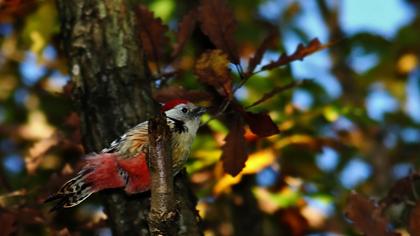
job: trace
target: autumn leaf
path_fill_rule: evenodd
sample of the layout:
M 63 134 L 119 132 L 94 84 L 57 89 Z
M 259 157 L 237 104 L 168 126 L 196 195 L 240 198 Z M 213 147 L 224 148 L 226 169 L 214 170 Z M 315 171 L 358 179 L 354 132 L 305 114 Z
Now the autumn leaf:
M 380 203 L 386 207 L 387 207 L 392 204 L 398 204 L 407 200 L 411 200 L 413 192 L 414 185 L 416 181 L 420 180 L 420 174 L 415 172 L 407 176 L 396 181 L 390 189 L 387 194 L 380 202 Z
M 19 19 L 22 19 L 22 15 L 23 16 L 35 8 L 37 2 L 33 0 L 7 0 L 3 1 L 0 1 L 0 23 L 14 22 L 15 21 Z
M 169 39 L 165 35 L 168 29 L 168 27 L 164 24 L 160 18 L 155 18 L 153 13 L 145 6 L 141 5 L 137 10 L 136 14 L 142 45 L 148 59 L 156 63 L 163 60 L 165 55 L 165 48 L 169 43 Z
M 229 59 L 235 64 L 239 64 L 239 57 L 237 51 L 237 47 L 234 38 L 234 33 L 236 25 L 236 21 L 234 17 L 233 11 L 229 8 L 224 0 L 202 0 L 199 9 L 199 20 L 201 24 L 201 28 L 204 34 L 208 36 L 212 43 L 218 48 L 222 50 L 229 55 Z
M 194 90 L 187 90 L 180 86 L 179 86 L 173 85 L 175 86 L 171 86 L 165 87 L 155 92 L 154 93 L 153 97 L 154 97 L 156 101 L 164 103 L 173 99 L 178 98 L 186 99 L 192 102 L 207 101 L 211 100 L 212 98 L 210 94 L 204 91 Z
M 204 53 L 200 56 L 195 65 L 194 71 L 197 76 L 202 83 L 212 86 L 223 96 L 232 97 L 232 77 L 228 68 L 229 61 L 228 61 L 227 56 L 223 51 L 219 50 L 212 50 Z
M 263 56 L 267 49 L 268 49 L 277 43 L 279 39 L 279 33 L 276 29 L 272 29 L 268 36 L 265 38 L 257 50 L 254 55 L 249 61 L 247 70 L 247 74 L 248 76 L 252 74 L 252 73 L 258 64 L 259 65 L 263 57 Z
M 410 217 L 408 223 L 408 230 L 411 236 L 420 236 L 420 200 L 418 201 L 417 201 L 415 206 L 412 210 L 411 208 Z
M 344 211 L 347 217 L 352 220 L 357 229 L 368 236 L 376 236 L 380 235 L 385 236 L 396 236 L 400 234 L 396 233 L 389 230 L 389 222 L 382 214 L 381 208 L 374 202 L 368 199 L 360 194 L 354 192 L 350 194 L 346 207 Z
M 246 150 L 246 142 L 244 136 L 244 132 L 245 132 L 242 119 L 239 115 L 235 115 L 231 121 L 231 125 L 230 130 L 228 134 L 225 139 L 225 143 L 222 147 L 223 152 L 221 158 L 223 162 L 223 167 L 226 172 L 233 176 L 236 176 L 242 170 L 245 165 L 246 159 L 247 161 L 248 154 Z
M 197 21 L 197 10 L 193 9 L 185 15 L 182 19 L 179 24 L 178 30 L 176 33 L 176 42 L 173 48 L 173 51 L 171 56 L 172 58 L 176 58 L 178 56 L 185 46 L 185 45 L 190 37 L 196 25 Z
M 272 135 L 277 134 L 280 132 L 277 126 L 272 120 L 270 116 L 266 113 L 264 112 L 254 113 L 250 112 L 246 112 L 243 116 L 244 116 L 246 122 L 249 126 L 252 132 L 260 137 L 267 137 Z
M 332 44 L 324 44 L 326 45 L 321 44 L 319 40 L 316 38 L 312 39 L 307 46 L 303 45 L 302 43 L 298 45 L 298 46 L 294 53 L 290 55 L 284 54 L 281 55 L 277 60 L 270 63 L 264 66 L 263 66 L 261 70 L 270 70 L 277 67 L 285 65 L 296 60 L 302 60 L 307 56 L 325 48 L 329 48 Z
M 17 227 L 16 220 L 17 222 L 16 215 L 11 212 L 4 210 L 0 208 L 0 223 L 1 235 L 13 235 L 13 234 L 17 229 Z

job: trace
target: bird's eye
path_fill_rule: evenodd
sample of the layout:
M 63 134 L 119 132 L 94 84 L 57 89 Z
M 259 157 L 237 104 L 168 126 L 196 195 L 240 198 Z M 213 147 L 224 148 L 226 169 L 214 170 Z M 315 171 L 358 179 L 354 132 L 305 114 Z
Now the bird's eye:
M 187 113 L 188 111 L 188 109 L 184 107 L 184 109 L 183 107 L 181 111 L 184 113 Z

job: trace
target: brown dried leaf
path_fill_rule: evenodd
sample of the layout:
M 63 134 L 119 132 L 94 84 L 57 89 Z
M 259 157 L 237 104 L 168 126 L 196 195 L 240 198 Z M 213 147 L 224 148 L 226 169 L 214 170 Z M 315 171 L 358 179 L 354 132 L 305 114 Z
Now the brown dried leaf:
M 204 53 L 200 56 L 195 65 L 194 71 L 197 76 L 202 83 L 212 86 L 223 96 L 232 97 L 232 77 L 228 68 L 229 61 L 228 61 L 227 56 L 223 51 L 219 50 L 212 50 Z
M 1 235 L 6 235 L 4 236 L 12 235 L 17 229 L 16 224 L 17 218 L 16 220 L 16 215 L 11 212 L 10 212 L 3 210 L 0 207 L 0 223 Z
M 266 137 L 277 134 L 280 132 L 277 126 L 272 120 L 270 116 L 267 113 L 263 112 L 257 113 L 247 112 L 243 114 L 243 115 L 252 132 L 260 137 Z
M 415 207 L 412 210 L 411 208 L 410 216 L 408 224 L 408 230 L 411 236 L 420 236 L 420 201 L 419 199 L 416 203 Z
M 175 43 L 171 57 L 176 58 L 183 49 L 186 43 L 190 37 L 196 25 L 197 21 L 197 12 L 194 8 L 184 16 L 179 24 L 178 30 L 176 33 L 176 43 Z
M 207 101 L 212 99 L 212 95 L 204 91 L 194 90 L 187 90 L 180 86 L 168 86 L 170 87 L 165 87 L 155 92 L 153 96 L 155 100 L 159 102 L 164 103 L 173 99 L 177 98 L 186 99 L 192 102 Z
M 263 66 L 261 70 L 270 70 L 277 67 L 285 65 L 296 60 L 302 60 L 307 56 L 318 51 L 331 46 L 333 44 L 324 44 L 326 45 L 321 44 L 319 40 L 316 38 L 312 39 L 307 46 L 303 45 L 302 43 L 298 45 L 298 46 L 294 53 L 290 55 L 282 54 L 278 59 L 278 60 L 272 62 L 264 66 Z
M 282 209 L 276 212 L 276 213 L 279 217 L 280 222 L 284 225 L 287 225 L 285 234 L 283 235 L 306 235 L 305 233 L 309 230 L 310 226 L 308 221 L 302 214 L 300 209 L 296 207 L 292 207 L 288 208 Z
M 225 138 L 225 143 L 222 147 L 223 152 L 221 158 L 223 162 L 223 167 L 226 172 L 233 176 L 235 176 L 242 170 L 245 165 L 246 159 L 247 161 L 248 154 L 246 150 L 246 142 L 244 136 L 245 131 L 244 129 L 243 122 L 240 116 L 236 114 L 231 121 L 231 125 L 230 130 L 228 134 Z
M 413 197 L 413 192 L 415 181 L 416 181 L 420 180 L 420 174 L 418 173 L 411 173 L 410 175 L 400 179 L 393 184 L 393 185 L 387 194 L 380 202 L 384 207 L 387 207 L 392 204 L 398 204 L 407 200 L 411 200 Z
M 214 45 L 218 48 L 222 50 L 229 55 L 229 59 L 235 64 L 239 64 L 239 58 L 236 45 L 234 38 L 234 33 L 236 25 L 236 21 L 232 10 L 228 7 L 227 3 L 223 0 L 202 0 L 199 8 L 199 12 L 198 16 L 201 23 L 201 28 L 204 34 L 206 34 Z
M 385 236 L 395 236 L 400 234 L 393 232 L 389 231 L 389 222 L 382 214 L 382 209 L 374 202 L 359 194 L 355 192 L 352 192 L 349 198 L 346 206 L 344 210 L 345 213 L 348 218 L 353 221 L 353 223 L 357 229 L 368 236 L 376 236 L 380 235 Z
M 143 5 L 140 5 L 136 13 L 138 25 L 143 48 L 149 60 L 157 63 L 163 60 L 165 56 L 165 48 L 169 43 L 169 39 L 165 35 L 168 29 L 168 27 L 164 24 L 160 18 L 155 18 L 153 12 L 149 11 L 147 7 Z
M 266 50 L 272 47 L 277 43 L 279 38 L 278 35 L 278 31 L 273 29 L 269 34 L 263 41 L 257 50 L 254 55 L 249 61 L 247 72 L 247 75 L 251 75 L 257 65 L 259 65 L 264 54 Z

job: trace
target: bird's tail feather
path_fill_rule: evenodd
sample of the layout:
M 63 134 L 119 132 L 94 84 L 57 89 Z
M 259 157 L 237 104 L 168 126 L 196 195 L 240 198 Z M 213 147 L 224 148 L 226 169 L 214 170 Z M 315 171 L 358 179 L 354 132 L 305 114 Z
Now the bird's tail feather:
M 54 211 L 63 208 L 69 208 L 78 205 L 92 194 L 98 191 L 105 189 L 123 187 L 127 181 L 127 173 L 119 167 L 116 154 L 102 153 L 100 154 L 93 155 L 86 158 L 84 168 L 73 178 L 68 181 L 60 188 L 58 192 L 48 197 L 45 202 L 57 201 L 55 205 L 50 211 Z

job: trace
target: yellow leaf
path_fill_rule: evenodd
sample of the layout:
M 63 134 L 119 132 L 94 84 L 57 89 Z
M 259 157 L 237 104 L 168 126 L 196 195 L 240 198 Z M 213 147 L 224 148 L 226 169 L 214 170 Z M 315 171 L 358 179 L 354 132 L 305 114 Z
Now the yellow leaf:
M 293 144 L 310 144 L 314 142 L 314 140 L 312 136 L 301 134 L 296 134 L 291 136 L 290 136 L 283 138 L 282 138 L 275 143 L 275 149 L 281 149 L 285 147 L 286 146 Z
M 234 177 L 228 174 L 225 174 L 216 184 L 213 189 L 213 193 L 217 196 L 226 191 L 230 190 L 230 186 L 231 186 L 240 182 L 241 179 L 243 174 L 241 173 L 240 173 Z
M 236 184 L 241 181 L 243 175 L 248 174 L 254 174 L 271 165 L 275 160 L 276 155 L 272 149 L 265 149 L 251 154 L 245 164 L 244 168 L 239 174 L 234 177 L 228 174 L 224 174 L 222 178 L 217 182 L 213 189 L 213 192 L 216 196 L 221 194 L 221 193 L 229 191 L 231 186 Z
M 250 155 L 247 161 L 246 161 L 244 169 L 242 171 L 243 174 L 252 174 L 256 173 L 269 166 L 274 162 L 275 158 L 275 154 L 273 150 L 271 149 L 266 149 L 259 151 Z
M 408 54 L 405 54 L 398 60 L 397 67 L 400 72 L 405 74 L 410 72 L 414 69 L 415 69 L 418 64 L 418 59 L 415 54 L 411 53 L 406 53 Z

